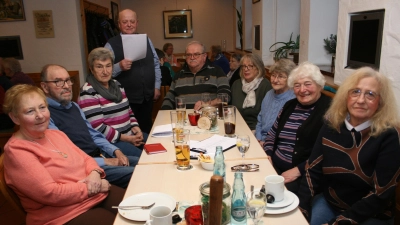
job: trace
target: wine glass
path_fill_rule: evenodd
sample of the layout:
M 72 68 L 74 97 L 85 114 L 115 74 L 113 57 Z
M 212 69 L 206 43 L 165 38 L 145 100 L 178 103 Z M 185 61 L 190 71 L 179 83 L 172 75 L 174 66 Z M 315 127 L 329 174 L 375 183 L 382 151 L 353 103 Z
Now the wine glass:
M 244 162 L 245 154 L 248 150 L 250 146 L 250 139 L 249 135 L 237 135 L 236 145 L 238 149 L 241 154 L 242 158 L 242 165 Z
M 258 191 L 251 191 L 246 194 L 246 209 L 248 214 L 250 218 L 252 218 L 254 225 L 257 225 L 263 216 L 265 212 L 266 202 L 266 197 L 265 193 Z

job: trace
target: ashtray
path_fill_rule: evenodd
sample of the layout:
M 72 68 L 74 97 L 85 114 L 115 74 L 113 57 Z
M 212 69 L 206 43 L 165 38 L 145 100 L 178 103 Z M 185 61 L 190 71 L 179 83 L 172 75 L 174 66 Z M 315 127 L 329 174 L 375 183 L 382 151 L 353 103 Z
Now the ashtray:
M 232 166 L 231 169 L 233 172 L 254 172 L 259 171 L 259 165 L 257 164 L 238 164 L 240 165 Z

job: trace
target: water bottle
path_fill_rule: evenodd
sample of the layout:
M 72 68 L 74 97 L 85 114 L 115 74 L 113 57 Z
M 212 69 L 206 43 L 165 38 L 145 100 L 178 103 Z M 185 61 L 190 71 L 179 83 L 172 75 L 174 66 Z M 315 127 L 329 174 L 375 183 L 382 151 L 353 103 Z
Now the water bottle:
M 225 172 L 225 168 L 226 166 L 224 161 L 224 157 L 222 149 L 222 146 L 217 146 L 216 149 L 216 153 L 214 159 L 214 165 L 213 174 L 216 175 L 222 176 L 224 180 L 224 184 L 226 181 Z
M 247 223 L 246 208 L 246 201 L 245 188 L 243 180 L 243 176 L 242 172 L 235 172 L 235 177 L 233 187 L 233 192 L 231 200 L 231 224 L 234 225 L 246 225 Z

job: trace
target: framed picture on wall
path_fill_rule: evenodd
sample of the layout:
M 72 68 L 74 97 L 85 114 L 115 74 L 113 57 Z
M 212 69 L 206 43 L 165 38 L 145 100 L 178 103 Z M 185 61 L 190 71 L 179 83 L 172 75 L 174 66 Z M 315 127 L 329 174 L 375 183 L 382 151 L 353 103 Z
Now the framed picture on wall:
M 23 2 L 22 0 L 12 0 L 8 1 L 0 1 L 0 22 L 22 21 L 26 20 L 24 11 Z
M 119 12 L 119 8 L 117 3 L 111 1 L 111 10 L 112 18 L 116 26 L 118 27 L 118 20 Z
M 261 0 L 252 0 L 252 2 L 253 4 L 259 2 Z
M 192 10 L 172 10 L 168 11 L 163 11 L 164 34 L 164 38 L 166 39 L 181 38 L 192 38 L 193 36 L 192 19 Z

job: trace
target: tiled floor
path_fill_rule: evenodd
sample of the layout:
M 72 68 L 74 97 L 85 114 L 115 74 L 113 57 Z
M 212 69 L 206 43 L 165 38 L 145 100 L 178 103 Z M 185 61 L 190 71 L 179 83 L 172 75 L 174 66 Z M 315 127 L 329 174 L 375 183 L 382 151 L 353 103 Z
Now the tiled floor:
M 2 225 L 18 225 L 25 224 L 25 220 L 20 218 L 12 207 L 12 206 L 7 203 L 3 195 L 0 192 L 0 220 Z

